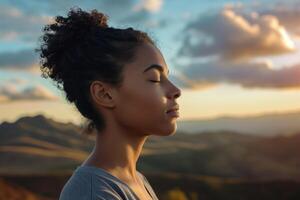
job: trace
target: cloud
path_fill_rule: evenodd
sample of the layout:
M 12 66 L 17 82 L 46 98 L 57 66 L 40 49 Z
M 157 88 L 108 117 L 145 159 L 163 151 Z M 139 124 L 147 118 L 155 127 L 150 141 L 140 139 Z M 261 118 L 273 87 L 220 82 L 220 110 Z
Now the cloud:
M 144 10 L 151 12 L 156 12 L 160 11 L 161 8 L 163 3 L 163 0 L 140 0 L 140 2 L 133 7 L 133 11 L 137 11 Z
M 161 10 L 163 4 L 163 0 L 141 0 L 137 3 L 132 5 L 128 13 L 127 12 L 125 16 L 120 17 L 116 20 L 118 24 L 122 24 L 127 23 L 132 25 L 135 24 L 139 26 L 142 24 L 144 26 L 150 28 L 164 28 L 169 24 L 169 20 L 167 19 L 156 19 L 152 17 L 155 14 Z M 125 12 L 120 12 L 123 13 Z
M 150 13 L 145 10 L 141 10 L 137 12 L 133 12 L 117 20 L 118 23 L 130 23 L 132 24 L 137 23 L 137 24 L 148 20 L 150 16 Z
M 200 89 L 205 89 L 223 83 L 239 85 L 244 88 L 249 89 L 285 89 L 300 88 L 300 63 L 292 66 L 283 66 L 279 69 L 275 69 L 272 65 L 271 61 L 259 61 L 258 57 L 278 55 L 296 51 L 295 45 L 289 32 L 292 26 L 297 27 L 295 20 L 298 15 L 299 7 L 295 8 L 296 12 L 291 12 L 288 18 L 288 11 L 269 9 L 268 13 L 264 7 L 264 12 L 258 9 L 254 13 L 252 7 L 250 10 L 242 4 L 237 5 L 226 5 L 221 11 L 208 15 L 203 15 L 187 24 L 183 31 L 183 41 L 176 58 L 174 58 L 175 62 L 182 60 L 189 61 L 185 64 L 177 64 L 179 69 L 181 69 L 181 73 L 175 79 L 183 88 Z
M 300 12 L 300 2 L 295 2 L 290 4 L 284 3 L 279 3 L 272 7 L 267 9 L 260 9 L 258 12 L 263 15 L 271 15 L 276 16 L 279 20 L 280 24 L 281 24 L 291 33 L 295 35 L 293 36 L 300 37 L 300 28 L 299 24 Z
M 31 1 L 25 4 L 19 1 L 17 1 L 10 5 L 6 6 L 0 6 L 7 10 L 11 10 L 5 17 L 8 18 L 7 22 L 10 23 L 10 21 L 16 17 L 9 17 L 13 14 L 9 14 L 10 13 L 19 13 L 15 16 L 23 16 L 25 19 L 19 21 L 24 21 L 28 17 L 32 18 L 39 19 L 43 22 L 39 24 L 44 25 L 43 19 L 49 20 L 49 16 L 64 15 L 68 12 L 70 8 L 76 6 L 88 11 L 89 10 L 96 9 L 100 12 L 102 12 L 110 16 L 112 21 L 119 23 L 127 22 L 130 23 L 136 23 L 139 19 L 139 22 L 144 22 L 151 18 L 151 13 L 156 13 L 162 8 L 163 0 L 111 0 L 91 1 L 79 2 L 76 0 L 70 0 L 66 1 L 54 0 L 49 1 L 45 0 L 46 1 Z M 43 16 L 46 12 L 48 16 Z M 51 17 L 50 20 L 54 20 Z M 134 21 L 129 21 L 132 19 Z
M 11 68 L 18 69 L 27 69 L 31 67 L 38 62 L 37 60 L 37 56 L 34 51 L 35 50 L 29 49 L 24 49 L 26 50 L 22 50 L 15 52 L 4 52 L 0 53 L 0 69 L 13 69 Z
M 12 80 L 8 82 L 7 83 L 0 86 L 0 102 L 7 102 L 23 100 L 58 100 L 58 97 L 53 94 L 47 89 L 44 87 L 40 85 L 36 85 L 28 87 L 24 89 L 21 90 L 16 86 L 21 83 L 19 81 L 16 85 L 16 83 L 12 83 Z
M 243 3 L 238 3 L 226 4 L 225 7 L 233 10 L 243 16 L 247 18 L 247 14 L 246 13 L 250 11 L 254 14 L 257 13 L 260 15 L 268 15 L 275 16 L 278 20 L 281 25 L 284 26 L 291 36 L 300 38 L 299 18 L 300 16 L 300 2 L 292 1 L 294 2 L 283 1 L 281 2 L 279 1 L 275 3 L 267 5 L 267 6 L 258 2 L 254 2 L 249 5 L 248 3 L 246 7 Z
M 7 79 L 6 84 L 15 84 L 19 85 L 30 82 L 26 79 L 20 78 L 12 78 L 8 80 Z
M 32 11 L 30 7 L 24 7 L 22 11 L 20 8 L 6 5 L 0 7 L 0 17 L 2 18 L 0 21 L 0 42 L 4 40 L 6 41 L 27 40 L 23 42 L 34 41 L 38 42 L 38 37 L 42 34 L 41 30 L 44 25 L 49 23 L 54 19 L 47 17 L 43 17 L 40 13 Z M 149 27 L 164 27 L 167 23 L 162 20 L 152 20 L 148 11 L 144 9 L 134 12 L 131 11 L 135 4 L 133 0 L 104 0 L 95 5 L 108 9 L 99 10 L 100 12 L 104 11 L 119 13 L 123 13 L 121 18 L 129 23 L 142 23 Z M 14 52 L 0 52 L 0 70 L 24 70 L 36 74 L 40 73 L 37 54 L 36 54 L 33 49 L 25 49 Z M 59 6 L 71 8 L 71 4 L 58 3 L 54 5 L 53 4 L 46 1 L 42 3 L 35 2 L 31 2 L 35 8 L 43 7 L 42 11 L 46 9 L 54 11 L 57 9 L 59 10 Z M 52 5 L 48 8 L 43 6 L 50 4 Z M 118 14 L 112 17 L 121 16 L 122 15 Z M 133 13 L 132 15 L 128 16 L 129 13 Z M 127 14 L 127 18 L 123 16 Z M 145 4 L 149 3 L 144 2 Z
M 255 62 L 235 63 L 212 61 L 214 62 L 200 63 L 192 63 L 182 68 L 181 73 L 182 86 L 186 88 L 204 88 L 212 86 L 223 83 L 236 84 L 248 89 L 252 88 L 279 89 L 283 89 L 300 88 L 300 64 L 280 69 L 272 69 L 269 62 Z
M 96 4 L 98 5 L 94 5 L 94 8 L 98 10 L 100 12 L 102 12 L 112 17 L 109 18 L 115 21 L 118 21 L 124 18 L 125 17 L 129 16 L 129 15 L 131 12 L 132 8 L 134 5 L 134 1 L 132 0 L 104 0 L 102 1 L 98 1 L 100 2 Z
M 216 55 L 225 60 L 248 60 L 259 56 L 276 55 L 295 51 L 295 47 L 293 42 L 283 26 L 281 26 L 278 20 L 275 16 L 267 15 L 261 15 L 254 13 L 242 16 L 231 9 L 225 8 L 220 12 L 215 14 L 205 16 L 201 16 L 196 20 L 189 23 L 183 30 L 184 35 L 182 45 L 178 52 L 178 56 L 185 56 L 193 58 Z
M 193 79 L 189 77 L 188 77 L 182 73 L 181 74 L 177 73 L 179 74 L 169 76 L 169 80 L 177 86 L 177 87 L 186 89 L 201 90 L 208 89 L 217 85 L 217 83 L 216 83 L 202 79 L 203 80 L 197 79 Z
M 32 41 L 36 40 L 38 36 L 42 33 L 42 26 L 47 23 L 50 23 L 52 20 L 52 18 L 44 15 L 36 16 L 29 13 L 25 14 L 19 9 L 15 7 L 9 6 L 5 6 L 1 5 L 0 8 L 0 28 L 1 26 L 0 33 L 0 40 L 5 41 L 11 41 L 17 39 L 27 41 Z
M 142 29 L 141 25 L 148 28 L 164 28 L 169 24 L 163 19 L 157 19 L 153 18 L 154 14 L 161 10 L 163 4 L 163 0 L 141 0 L 137 1 L 129 0 L 103 0 L 98 8 L 102 8 L 98 11 L 104 11 L 110 16 L 112 16 L 112 20 L 118 24 L 122 24 L 122 27 L 127 26 L 136 26 L 141 29 Z

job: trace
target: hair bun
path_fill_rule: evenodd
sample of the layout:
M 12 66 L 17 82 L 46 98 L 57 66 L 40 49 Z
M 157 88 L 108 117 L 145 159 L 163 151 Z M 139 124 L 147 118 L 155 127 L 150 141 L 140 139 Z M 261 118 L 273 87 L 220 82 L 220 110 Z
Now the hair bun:
M 99 12 L 95 9 L 91 10 L 90 13 L 84 11 L 77 7 L 72 7 L 74 8 L 71 8 L 68 14 L 69 20 L 75 24 L 85 25 L 92 26 L 90 25 L 106 28 L 108 27 L 107 23 L 108 19 L 108 16 L 103 13 Z
M 99 12 L 95 9 L 93 10 L 92 10 L 90 14 L 87 16 L 90 18 L 91 24 L 92 25 L 98 26 L 104 28 L 108 28 L 108 23 L 107 25 L 108 17 L 108 16 L 103 13 Z
M 77 39 L 82 40 L 87 34 L 88 33 L 92 32 L 100 28 L 104 29 L 108 28 L 108 26 L 107 22 L 109 17 L 103 13 L 99 12 L 95 9 L 91 10 L 90 13 L 85 11 L 81 10 L 81 8 L 76 7 L 72 7 L 68 13 L 68 17 L 58 16 L 56 16 L 55 20 L 57 22 L 46 27 L 45 28 L 46 31 L 53 30 L 51 31 L 60 32 L 64 34 L 68 33 L 69 32 L 68 36 L 70 36 L 73 32 L 73 39 Z M 62 38 L 67 39 L 71 39 L 69 38 L 65 38 L 62 34 Z

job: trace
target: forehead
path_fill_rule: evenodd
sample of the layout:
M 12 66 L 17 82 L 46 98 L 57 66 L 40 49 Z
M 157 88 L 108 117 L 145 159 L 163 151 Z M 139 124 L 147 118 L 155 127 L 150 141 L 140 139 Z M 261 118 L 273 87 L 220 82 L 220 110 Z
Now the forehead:
M 133 62 L 129 64 L 128 69 L 129 71 L 144 72 L 145 69 L 150 66 L 154 64 L 162 66 L 164 68 L 168 71 L 167 68 L 164 58 L 159 49 L 154 46 L 151 44 L 145 44 L 138 46 L 136 50 L 135 58 Z

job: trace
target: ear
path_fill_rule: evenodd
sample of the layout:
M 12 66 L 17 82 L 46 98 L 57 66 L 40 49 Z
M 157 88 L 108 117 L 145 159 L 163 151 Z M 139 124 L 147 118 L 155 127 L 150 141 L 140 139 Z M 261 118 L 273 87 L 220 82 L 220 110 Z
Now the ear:
M 113 96 L 112 87 L 111 85 L 98 80 L 94 81 L 93 81 L 90 86 L 90 92 L 92 100 L 98 107 L 98 105 L 100 106 L 108 108 L 112 108 L 116 105 L 115 104 Z

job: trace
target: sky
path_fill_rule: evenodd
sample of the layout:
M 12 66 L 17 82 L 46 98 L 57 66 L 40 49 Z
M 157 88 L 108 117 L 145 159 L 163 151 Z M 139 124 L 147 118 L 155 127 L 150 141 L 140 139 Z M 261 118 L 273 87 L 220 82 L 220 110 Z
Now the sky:
M 209 119 L 224 116 L 247 116 L 260 115 L 268 113 L 283 113 L 300 111 L 300 21 L 300 0 L 287 0 L 283 1 L 269 0 L 259 1 L 249 0 L 237 1 L 215 0 L 211 1 L 195 0 L 115 0 L 82 1 L 68 0 L 63 1 L 55 0 L 50 1 L 26 0 L 0 0 L 0 122 L 7 121 L 12 122 L 22 116 L 32 116 L 38 114 L 43 114 L 58 121 L 80 123 L 82 118 L 74 106 L 65 101 L 64 93 L 57 89 L 53 81 L 41 77 L 37 53 L 33 50 L 38 47 L 43 26 L 52 22 L 57 15 L 66 15 L 70 8 L 76 6 L 86 10 L 96 9 L 109 16 L 108 24 L 113 27 L 124 28 L 131 27 L 147 32 L 156 42 L 165 59 L 170 71 L 170 78 L 181 90 L 181 96 L 176 100 L 180 106 L 180 120 L 199 119 Z

